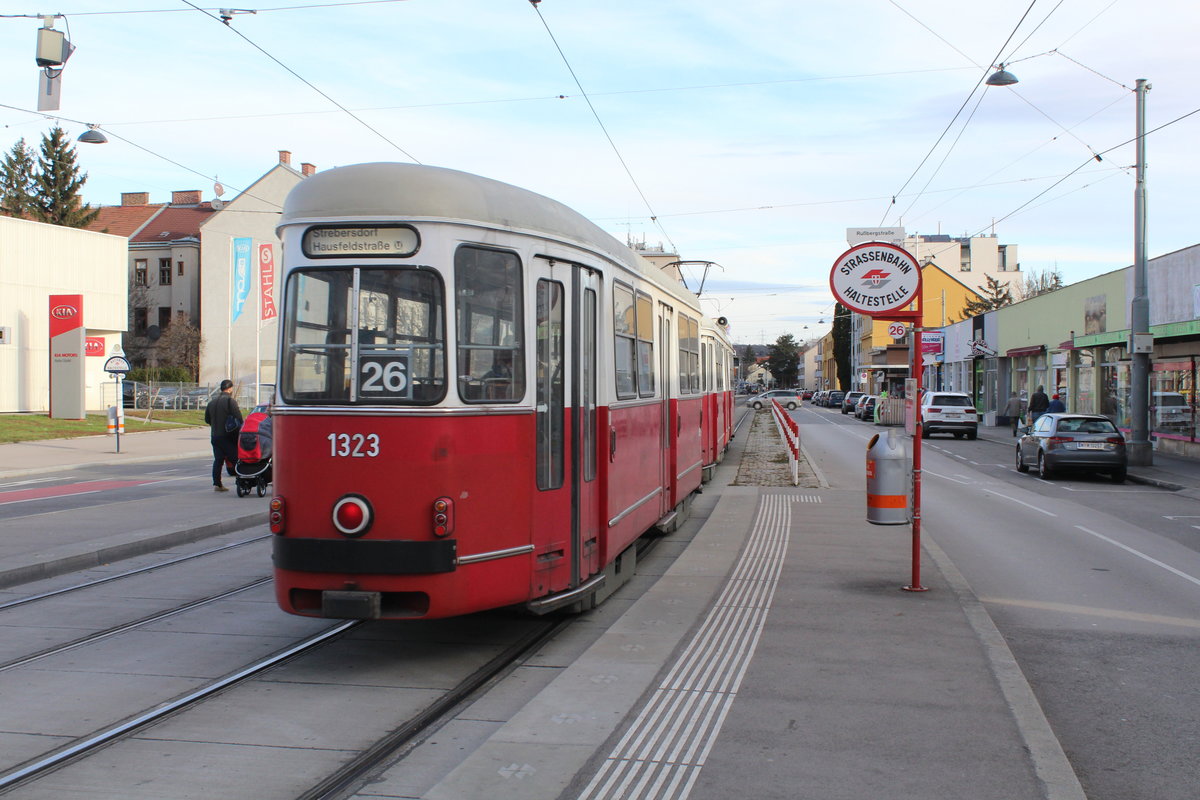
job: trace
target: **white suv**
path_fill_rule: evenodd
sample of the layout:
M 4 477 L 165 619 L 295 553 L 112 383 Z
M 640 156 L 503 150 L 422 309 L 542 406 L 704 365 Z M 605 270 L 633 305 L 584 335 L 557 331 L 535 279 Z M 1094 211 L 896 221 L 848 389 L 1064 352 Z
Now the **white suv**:
M 973 440 L 977 438 L 978 416 L 972 399 L 966 393 L 927 391 L 923 396 L 921 409 L 922 427 L 922 438 L 927 438 L 933 433 L 952 433 L 957 439 L 964 435 L 969 439 Z

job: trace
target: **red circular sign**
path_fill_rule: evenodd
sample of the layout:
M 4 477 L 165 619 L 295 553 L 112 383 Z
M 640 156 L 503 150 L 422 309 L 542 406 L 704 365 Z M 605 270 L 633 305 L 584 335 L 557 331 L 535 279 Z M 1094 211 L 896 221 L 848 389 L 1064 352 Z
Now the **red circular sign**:
M 897 311 L 915 302 L 919 296 L 921 283 L 921 269 L 915 257 L 899 246 L 880 242 L 869 242 L 850 248 L 835 261 L 830 276 L 830 285 L 835 298 L 844 306 L 855 312 L 870 316 L 877 316 Z

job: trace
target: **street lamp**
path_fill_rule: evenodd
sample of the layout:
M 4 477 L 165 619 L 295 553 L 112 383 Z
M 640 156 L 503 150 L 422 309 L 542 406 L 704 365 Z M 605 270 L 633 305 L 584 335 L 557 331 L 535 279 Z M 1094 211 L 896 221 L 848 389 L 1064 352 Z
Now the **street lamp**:
M 88 123 L 89 130 L 77 137 L 77 141 L 85 143 L 98 144 L 108 143 L 107 137 L 99 130 L 97 125 Z
M 1150 332 L 1149 319 L 1146 194 L 1145 165 L 1145 96 L 1151 87 L 1147 79 L 1137 79 L 1135 87 L 1136 142 L 1134 214 L 1134 267 L 1133 294 L 1130 301 L 1130 334 L 1128 349 L 1131 355 L 1130 434 L 1127 446 L 1128 464 L 1135 466 L 1150 466 L 1153 462 L 1153 452 L 1149 437 L 1149 392 L 1150 358 L 1153 348 L 1153 339 Z M 1005 86 L 1017 83 L 1017 78 L 1001 66 L 986 80 L 987 85 Z

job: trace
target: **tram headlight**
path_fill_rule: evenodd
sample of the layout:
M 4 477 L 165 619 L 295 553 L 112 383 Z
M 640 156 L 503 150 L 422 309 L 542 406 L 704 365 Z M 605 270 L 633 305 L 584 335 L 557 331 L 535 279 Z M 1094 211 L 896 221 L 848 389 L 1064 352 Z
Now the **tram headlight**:
M 283 534 L 285 530 L 285 517 L 284 512 L 285 504 L 282 497 L 276 496 L 270 501 L 269 508 L 269 526 L 272 533 L 277 534 Z
M 349 537 L 357 537 L 365 534 L 373 522 L 373 510 L 366 498 L 359 495 L 350 494 L 342 497 L 334 506 L 332 513 L 332 520 L 335 527 L 342 534 Z
M 440 497 L 434 501 L 432 519 L 434 536 L 446 537 L 452 534 L 454 525 L 453 502 L 449 497 Z

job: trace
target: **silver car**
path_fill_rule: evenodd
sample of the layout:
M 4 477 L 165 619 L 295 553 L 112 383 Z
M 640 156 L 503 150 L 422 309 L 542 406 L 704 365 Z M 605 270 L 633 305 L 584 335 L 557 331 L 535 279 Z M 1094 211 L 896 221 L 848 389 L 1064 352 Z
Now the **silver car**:
M 1051 413 L 1041 415 L 1032 426 L 1026 427 L 1016 446 L 1016 469 L 1023 474 L 1036 465 L 1041 478 L 1049 478 L 1059 470 L 1080 470 L 1107 473 L 1115 483 L 1122 483 L 1126 480 L 1127 466 L 1126 442 L 1123 435 L 1107 417 L 1096 415 Z

